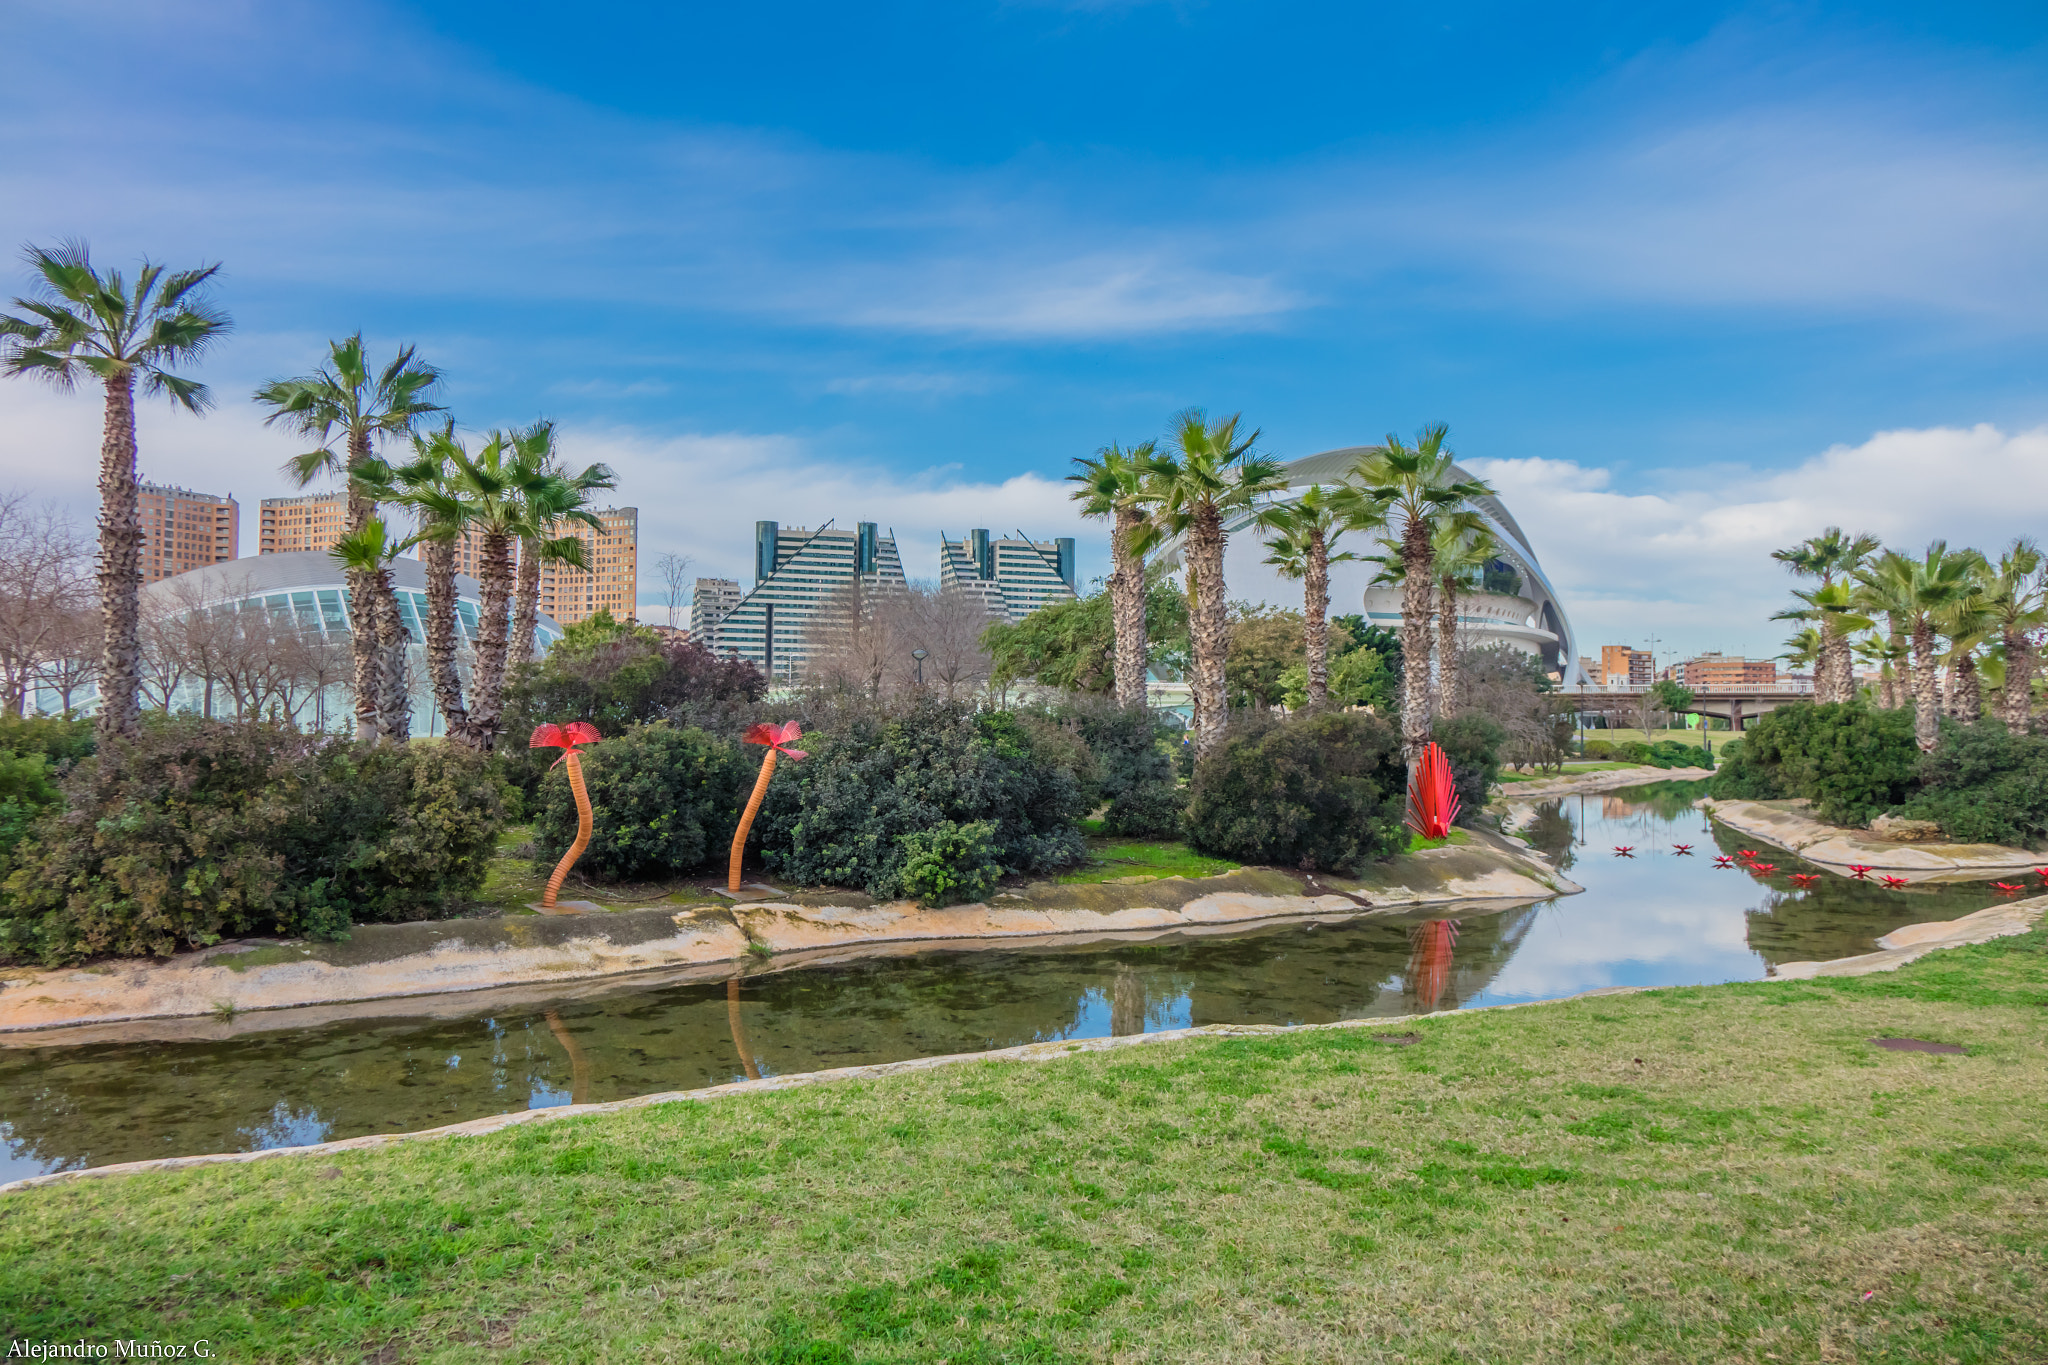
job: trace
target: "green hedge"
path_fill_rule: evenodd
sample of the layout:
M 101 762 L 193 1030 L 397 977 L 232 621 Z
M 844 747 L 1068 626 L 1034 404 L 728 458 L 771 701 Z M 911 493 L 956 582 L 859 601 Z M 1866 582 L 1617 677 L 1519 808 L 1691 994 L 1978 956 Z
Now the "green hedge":
M 1819 819 L 1859 827 L 1903 802 L 1915 790 L 1921 758 L 1914 739 L 1914 716 L 1910 709 L 1879 709 L 1859 700 L 1845 703 L 1797 703 L 1777 708 L 1756 720 L 1745 732 L 1741 747 L 1714 779 L 1711 794 L 1724 799 L 1810 798 Z
M 227 723 L 191 717 L 150 717 L 140 737 L 79 763 L 62 781 L 63 808 L 47 811 L 18 850 L 0 916 L 0 956 L 54 963 L 100 954 L 163 955 L 245 933 L 344 937 L 351 922 L 431 918 L 473 895 L 483 880 L 500 822 L 500 790 L 486 758 L 436 740 L 371 751 L 270 723 Z
M 2000 722 L 1986 720 L 1970 726 L 1944 725 L 1938 746 L 1919 764 L 1920 791 L 1904 804 L 1903 815 L 1939 822 L 1945 834 L 1959 842 L 1979 842 L 2039 848 L 2048 836 L 2048 738 L 2032 735 L 2012 737 Z
M 1676 740 L 1660 740 L 1650 744 L 1639 740 L 1613 741 L 1586 739 L 1583 746 L 1583 756 L 1590 760 L 1627 762 L 1666 769 L 1684 767 L 1715 768 L 1714 758 L 1704 746 L 1687 745 Z
M 740 742 L 661 722 L 629 728 L 584 749 L 581 760 L 593 809 L 593 838 L 577 866 L 578 873 L 601 881 L 656 880 L 695 870 L 724 856 L 764 750 L 744 751 Z M 578 817 L 565 767 L 556 766 L 540 782 L 534 809 L 535 868 L 550 871 L 576 836 Z
M 812 757 L 780 768 L 753 831 L 761 859 L 771 870 L 800 884 L 850 886 L 884 899 L 906 894 L 906 862 L 925 849 L 910 839 L 947 825 L 989 824 L 985 855 L 1009 874 L 1041 874 L 1077 865 L 1086 852 L 1078 824 L 1093 797 L 1089 754 L 1079 738 L 1059 726 L 1006 712 L 978 711 L 965 704 L 926 698 L 898 715 L 853 711 L 833 720 L 833 730 L 806 731 L 800 746 Z
M 1405 772 L 1394 730 L 1374 716 L 1356 712 L 1316 713 L 1275 722 L 1260 718 L 1248 722 L 1196 766 L 1188 818 L 1188 842 L 1199 851 L 1237 861 L 1356 873 L 1367 863 L 1391 856 L 1405 847 Z

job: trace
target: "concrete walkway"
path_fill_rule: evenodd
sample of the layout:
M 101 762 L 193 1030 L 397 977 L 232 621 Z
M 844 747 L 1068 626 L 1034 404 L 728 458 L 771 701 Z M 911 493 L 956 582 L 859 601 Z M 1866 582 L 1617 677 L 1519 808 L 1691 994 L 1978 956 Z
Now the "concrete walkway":
M 1912 881 L 1955 882 L 2028 877 L 2035 868 L 2048 866 L 2048 856 L 1996 845 L 1935 843 L 1901 844 L 1881 839 L 1869 833 L 1827 824 L 1810 815 L 1799 802 L 1721 800 L 1706 798 L 1697 804 L 1716 821 L 1748 838 L 1794 853 L 1812 862 L 1844 874 L 1856 864 Z

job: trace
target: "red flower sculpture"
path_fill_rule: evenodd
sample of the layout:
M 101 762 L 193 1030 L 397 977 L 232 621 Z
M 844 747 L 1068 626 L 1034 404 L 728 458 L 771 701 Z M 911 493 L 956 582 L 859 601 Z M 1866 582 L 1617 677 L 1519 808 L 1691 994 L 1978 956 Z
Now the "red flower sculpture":
M 1908 885 L 1907 879 L 1898 876 L 1886 875 L 1881 880 L 1888 889 L 1899 890 Z
M 1802 888 L 1809 887 L 1819 880 L 1818 874 L 1792 874 L 1790 880 L 1796 885 Z
M 733 892 L 740 890 L 742 856 L 747 835 L 763 801 L 780 754 L 786 754 L 796 761 L 806 759 L 807 752 L 786 747 L 802 736 L 798 722 L 790 721 L 781 724 L 759 723 L 749 727 L 743 738 L 745 743 L 764 745 L 767 750 L 754 788 L 735 833 L 730 854 L 728 889 Z
M 2017 894 L 2026 889 L 2024 886 L 2007 883 L 2000 881 L 1992 883 L 1993 887 L 2005 895 Z
M 1407 825 L 1424 839 L 1446 838 L 1459 808 L 1448 760 L 1440 745 L 1432 741 L 1425 746 L 1411 782 Z
M 1750 871 L 1759 874 L 1768 874 L 1777 870 L 1774 864 L 1755 862 L 1750 864 Z
M 1673 848 L 1674 854 L 1678 856 L 1691 856 L 1692 852 L 1692 846 L 1688 844 L 1675 844 Z
M 1874 869 L 1869 865 L 1850 865 L 1850 871 L 1856 879 L 1867 879 L 1869 873 Z
M 1728 855 L 1716 855 L 1714 859 L 1714 866 L 1717 868 L 1732 868 L 1734 860 L 1732 856 Z
M 1758 855 L 1757 851 L 1753 850 L 1744 849 L 1738 851 L 1737 857 L 1747 860 L 1755 859 Z
M 559 891 L 570 869 L 587 848 L 592 835 L 593 823 L 592 811 L 581 768 L 578 745 L 598 742 L 601 736 L 594 726 L 584 722 L 571 722 L 566 725 L 548 723 L 536 727 L 530 739 L 530 748 L 559 747 L 565 751 L 553 766 L 568 765 L 568 775 L 578 812 L 578 833 L 572 845 L 559 862 L 547 885 L 542 902 L 543 908 L 554 908 Z
M 1628 858 L 1633 858 L 1632 846 L 1614 846 L 1614 854 L 1619 857 Z

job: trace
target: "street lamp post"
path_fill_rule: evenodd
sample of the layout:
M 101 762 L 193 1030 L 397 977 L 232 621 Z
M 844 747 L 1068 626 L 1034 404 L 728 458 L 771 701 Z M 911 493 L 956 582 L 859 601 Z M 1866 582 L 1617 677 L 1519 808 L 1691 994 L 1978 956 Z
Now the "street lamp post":
M 928 651 L 922 648 L 912 650 L 912 657 L 916 663 L 916 684 L 919 690 L 923 689 L 922 663 L 928 656 Z

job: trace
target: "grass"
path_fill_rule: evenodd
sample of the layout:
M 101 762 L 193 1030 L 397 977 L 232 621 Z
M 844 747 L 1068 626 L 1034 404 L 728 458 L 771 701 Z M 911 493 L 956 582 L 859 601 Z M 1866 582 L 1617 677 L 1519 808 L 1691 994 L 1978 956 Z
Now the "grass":
M 1240 864 L 1195 853 L 1182 842 L 1099 838 L 1091 838 L 1088 860 L 1079 868 L 1056 879 L 1062 884 L 1085 884 L 1115 881 L 1135 877 L 1209 877 L 1235 870 Z
M 1471 841 L 1469 833 L 1464 829 L 1453 827 L 1446 836 L 1439 838 L 1425 838 L 1411 830 L 1406 851 L 1410 853 L 1449 846 L 1467 846 Z
M 1510 768 L 1502 768 L 1496 780 L 1501 783 L 1507 783 L 1555 780 L 1559 777 L 1598 772 L 1635 768 L 1643 765 L 1609 761 L 1567 762 L 1558 772 L 1518 772 Z
M 2039 1123 L 2048 1082 L 2048 934 L 1939 953 L 1895 974 L 1851 980 L 1677 989 L 1367 1028 L 1155 1045 L 1038 1064 L 985 1063 L 525 1126 L 494 1136 L 87 1181 L 0 1197 L 0 1320 L 27 1340 L 207 1339 L 231 1360 L 876 1362 L 2037 1361 L 2048 1357 L 2048 1139 Z M 1967 1044 L 1968 1057 L 1881 1052 L 1865 1040 L 1890 1034 Z

